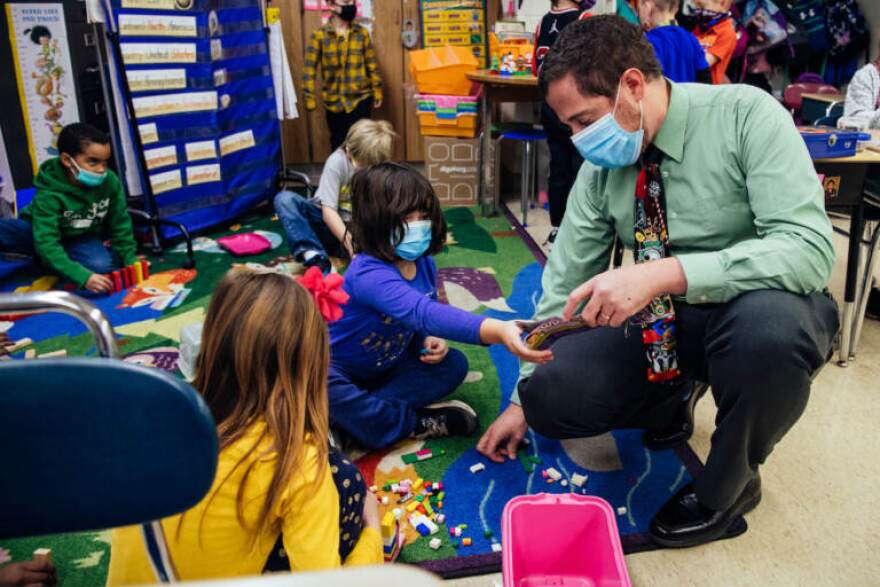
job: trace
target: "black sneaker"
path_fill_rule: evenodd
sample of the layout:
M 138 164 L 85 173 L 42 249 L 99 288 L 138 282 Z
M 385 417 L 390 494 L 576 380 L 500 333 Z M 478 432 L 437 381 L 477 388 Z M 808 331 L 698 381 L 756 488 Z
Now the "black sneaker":
M 331 271 L 332 265 L 326 255 L 319 251 L 307 250 L 295 255 L 295 259 L 303 265 L 304 267 L 309 268 L 317 265 L 324 275 L 328 275 Z
M 416 426 L 410 437 L 417 439 L 423 439 L 453 436 L 471 436 L 478 427 L 478 418 L 476 412 L 467 404 L 458 400 L 449 401 L 432 404 L 417 411 L 417 421 Z

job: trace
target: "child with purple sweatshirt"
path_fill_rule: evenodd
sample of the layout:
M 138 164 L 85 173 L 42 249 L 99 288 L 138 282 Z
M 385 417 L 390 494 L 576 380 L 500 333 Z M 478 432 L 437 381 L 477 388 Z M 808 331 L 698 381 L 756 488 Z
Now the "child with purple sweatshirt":
M 366 448 L 386 447 L 403 438 L 425 438 L 472 434 L 479 425 L 473 408 L 458 400 L 438 402 L 457 388 L 468 372 L 468 363 L 462 352 L 449 348 L 445 339 L 474 344 L 503 344 L 513 353 L 526 360 L 544 363 L 553 357 L 549 351 L 532 351 L 522 343 L 520 328 L 512 321 L 507 322 L 476 315 L 437 302 L 436 266 L 430 255 L 440 252 L 446 240 L 446 222 L 429 181 L 407 165 L 383 163 L 357 172 L 351 182 L 352 211 L 351 234 L 356 254 L 345 275 L 344 289 L 351 296 L 341 319 L 329 325 L 331 340 L 331 366 L 329 375 L 330 425 L 343 431 Z

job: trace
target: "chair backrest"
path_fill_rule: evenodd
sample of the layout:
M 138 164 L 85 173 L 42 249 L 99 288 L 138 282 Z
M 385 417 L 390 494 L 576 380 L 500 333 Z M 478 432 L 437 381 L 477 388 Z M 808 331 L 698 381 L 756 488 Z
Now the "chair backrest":
M 824 84 L 817 88 L 815 93 L 833 95 L 841 93 L 836 87 L 831 85 Z
M 823 87 L 830 87 L 823 84 L 813 83 L 794 83 L 789 85 L 784 89 L 783 96 L 783 102 L 787 109 L 794 111 L 798 111 L 802 105 L 802 95 L 806 93 L 819 93 L 819 89 Z
M 146 522 L 178 513 L 198 503 L 209 490 L 214 479 L 218 452 L 215 424 L 201 397 L 187 384 L 162 371 L 106 358 L 72 358 L 6 362 L 0 366 L 0 444 L 4 448 L 0 484 L 0 538 L 5 538 L 105 528 Z

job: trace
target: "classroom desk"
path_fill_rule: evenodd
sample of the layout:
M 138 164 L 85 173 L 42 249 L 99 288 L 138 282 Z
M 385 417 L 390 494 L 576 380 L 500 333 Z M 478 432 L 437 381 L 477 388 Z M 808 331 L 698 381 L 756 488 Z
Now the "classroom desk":
M 482 214 L 488 216 L 497 213 L 497 203 L 494 196 L 495 168 L 495 158 L 492 151 L 494 146 L 491 136 L 493 105 L 504 102 L 537 102 L 542 100 L 538 86 L 538 79 L 534 76 L 503 76 L 491 73 L 484 69 L 466 74 L 469 80 L 482 84 L 482 112 L 480 162 L 480 173 L 478 191 Z
M 872 150 L 865 150 L 850 157 L 813 160 L 816 172 L 827 177 L 840 177 L 839 189 L 833 197 L 826 196 L 826 209 L 847 211 L 851 215 L 847 260 L 841 342 L 838 358 L 838 365 L 846 367 L 850 358 L 850 349 L 854 346 L 855 338 L 859 333 L 855 327 L 859 318 L 855 305 L 858 288 L 860 268 L 861 238 L 864 230 L 863 209 L 864 184 L 870 170 L 871 174 L 880 173 L 880 153 Z
M 820 118 L 826 116 L 828 108 L 834 104 L 840 103 L 841 105 L 845 100 L 845 95 L 841 94 L 828 94 L 804 93 L 802 96 L 802 104 L 800 112 L 800 117 L 804 124 L 811 124 Z

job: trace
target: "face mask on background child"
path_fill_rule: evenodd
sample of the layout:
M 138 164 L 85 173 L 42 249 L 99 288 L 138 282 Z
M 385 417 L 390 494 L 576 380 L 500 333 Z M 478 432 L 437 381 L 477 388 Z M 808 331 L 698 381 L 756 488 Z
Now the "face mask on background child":
M 357 8 L 354 4 L 341 6 L 339 16 L 343 21 L 350 22 L 354 20 L 356 16 Z
M 614 117 L 620 93 L 619 85 L 614 105 L 611 111 L 601 118 L 571 137 L 572 142 L 583 158 L 598 166 L 605 168 L 618 168 L 631 165 L 637 161 L 640 154 L 644 136 L 642 103 L 639 101 L 640 117 L 639 129 L 635 131 L 627 131 L 621 127 Z
M 76 176 L 76 180 L 80 183 L 88 187 L 95 187 L 103 183 L 107 175 L 106 171 L 103 173 L 96 173 L 81 168 L 71 156 L 71 161 L 77 173 Z
M 403 238 L 395 247 L 395 253 L 402 259 L 409 261 L 414 261 L 423 256 L 430 246 L 432 239 L 432 228 L 430 220 L 421 220 L 407 223 Z

